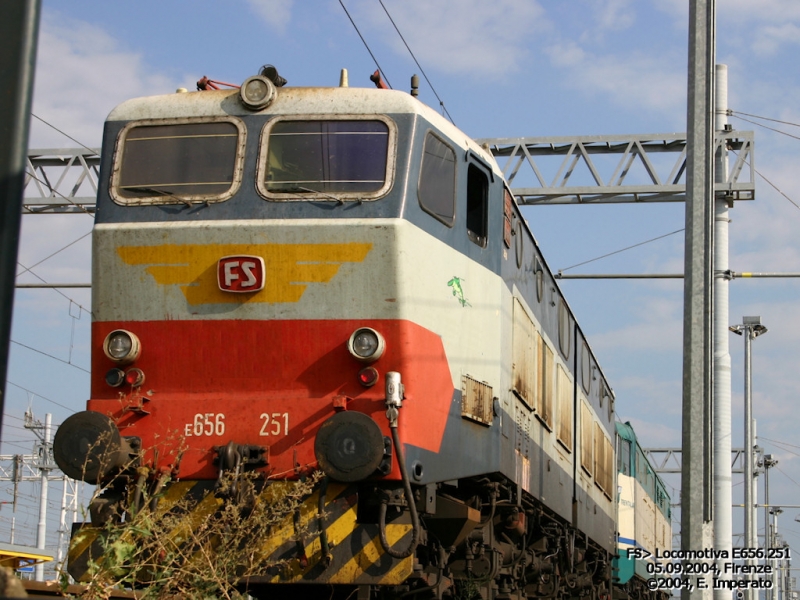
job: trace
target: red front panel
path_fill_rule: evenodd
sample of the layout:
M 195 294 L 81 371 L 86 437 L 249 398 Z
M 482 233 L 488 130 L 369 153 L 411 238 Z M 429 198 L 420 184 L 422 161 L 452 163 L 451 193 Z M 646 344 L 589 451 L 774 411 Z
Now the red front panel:
M 347 408 L 371 415 L 388 436 L 384 400 L 384 374 L 389 371 L 401 372 L 407 395 L 400 413 L 400 435 L 404 443 L 435 452 L 439 450 L 453 393 L 452 379 L 440 336 L 408 321 L 293 320 L 275 321 L 209 320 L 205 321 L 103 322 L 93 324 L 92 398 L 87 408 L 110 415 L 118 424 L 123 436 L 141 436 L 149 464 L 156 468 L 174 467 L 180 454 L 178 475 L 182 478 L 217 478 L 213 448 L 230 442 L 269 447 L 269 471 L 273 477 L 286 477 L 315 467 L 314 440 L 319 426 L 337 410 L 333 405 L 348 397 Z M 108 386 L 103 376 L 116 365 L 101 351 L 106 334 L 116 329 L 125 329 L 138 335 L 143 349 L 135 363 L 120 368 L 143 370 L 146 379 L 140 388 Z M 345 344 L 355 329 L 367 326 L 383 334 L 387 350 L 379 360 L 371 364 L 381 375 L 376 386 L 367 389 L 358 382 L 358 371 L 367 365 L 351 356 Z M 399 478 L 396 464 L 390 478 Z

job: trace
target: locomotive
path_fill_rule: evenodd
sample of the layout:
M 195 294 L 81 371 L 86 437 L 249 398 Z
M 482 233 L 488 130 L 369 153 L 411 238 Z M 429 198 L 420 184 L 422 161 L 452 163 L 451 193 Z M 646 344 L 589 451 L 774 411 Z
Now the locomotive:
M 322 473 L 302 503 L 306 531 L 300 540 L 291 527 L 277 527 L 261 553 L 285 566 L 247 579 L 248 593 L 270 597 L 447 598 L 617 598 L 657 596 L 620 580 L 616 445 L 614 394 L 491 154 L 410 93 L 386 89 L 348 87 L 290 88 L 269 65 L 236 89 L 187 92 L 128 100 L 114 109 L 105 122 L 93 243 L 91 396 L 86 409 L 63 422 L 53 442 L 56 461 L 66 474 L 99 486 L 114 480 L 89 506 L 91 521 L 82 525 L 69 551 L 69 573 L 84 580 L 96 543 L 109 523 L 140 506 L 144 494 L 160 503 L 219 497 L 218 482 L 223 474 L 256 473 L 264 488 Z

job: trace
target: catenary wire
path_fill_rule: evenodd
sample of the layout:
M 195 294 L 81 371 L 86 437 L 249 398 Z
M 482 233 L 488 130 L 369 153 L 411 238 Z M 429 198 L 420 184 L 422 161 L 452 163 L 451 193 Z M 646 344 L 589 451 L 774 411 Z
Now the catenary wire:
M 597 257 L 571 266 L 563 269 L 559 269 L 559 273 L 568 270 L 617 254 L 655 241 L 668 237 L 684 231 L 682 227 L 681 229 L 632 245 Z
M 10 342 L 19 346 L 23 347 L 27 349 L 63 363 L 85 372 L 86 373 L 90 373 L 90 371 L 79 366 L 44 352 L 16 341 L 12 339 Z
M 730 116 L 737 116 L 742 115 L 754 118 L 787 125 L 796 127 L 800 127 L 800 124 L 761 116 L 734 110 L 730 109 L 726 112 Z
M 26 393 L 31 394 L 36 398 L 40 398 L 55 405 L 71 411 L 75 408 L 66 406 L 55 401 L 40 394 L 8 380 L 7 383 L 26 392 Z
M 89 147 L 39 116 L 31 112 L 32 116 L 46 125 L 78 144 L 85 149 L 97 155 L 97 150 Z M 60 196 L 86 213 L 91 215 L 91 213 L 81 206 L 77 204 L 56 190 L 51 189 L 52 192 Z M 40 183 L 41 183 L 50 187 L 47 182 L 43 181 L 31 173 L 25 173 Z
M 396 31 L 402 41 L 428 84 L 439 102 L 442 109 L 447 116 L 451 123 L 455 124 L 449 112 L 446 108 L 443 101 L 438 94 L 430 80 L 400 31 L 394 20 L 388 10 L 384 5 L 383 0 L 379 0 L 380 3 L 383 9 Z
M 55 194 L 61 197 L 74 206 L 78 208 L 86 214 L 93 217 L 92 213 L 83 206 L 75 202 L 60 192 L 50 187 L 49 183 L 38 178 L 36 175 L 26 171 L 26 175 L 45 185 Z
M 33 113 L 31 113 L 32 116 L 46 125 L 50 127 L 81 146 L 85 149 L 93 153 L 96 153 L 96 149 L 90 148 L 79 141 L 75 138 L 71 136 L 42 118 Z
M 786 136 L 795 139 L 800 140 L 800 136 L 797 136 L 765 125 L 742 117 L 737 115 L 732 115 L 742 120 L 749 123 L 763 128 Z
M 375 56 L 364 38 L 358 28 L 355 22 L 346 8 L 343 2 L 343 0 L 339 0 L 339 2 L 356 31 L 369 53 L 376 65 L 379 71 L 382 75 L 384 80 L 390 89 L 392 87 L 385 73 L 379 64 Z
M 73 303 L 86 313 L 91 315 L 91 311 L 90 311 L 84 307 L 79 303 L 65 294 L 57 288 L 52 288 L 55 292 L 62 296 L 66 299 Z M 28 272 L 42 282 L 48 284 L 50 283 L 43 278 L 32 271 L 23 264 L 18 262 L 19 266 L 23 267 Z
M 793 483 L 799 487 L 800 487 L 800 483 L 799 483 L 776 465 L 772 465 L 774 466 L 771 468 L 775 468 L 777 470 Z
M 23 271 L 16 274 L 16 278 L 20 276 L 53 257 L 90 235 L 91 235 L 92 231 L 90 230 L 82 236 L 37 262 L 29 267 L 23 267 Z
M 760 440 L 768 441 L 776 444 L 780 444 L 791 447 L 800 449 L 800 446 L 781 441 L 768 438 L 767 437 L 759 436 Z
M 800 210 L 800 205 L 792 199 L 785 193 L 773 183 L 762 173 L 757 169 L 753 167 L 754 171 L 758 175 L 769 185 L 782 196 L 799 210 Z M 745 158 L 744 161 L 748 166 L 752 166 Z M 734 155 L 738 157 L 737 153 L 733 151 Z
M 796 456 L 800 456 L 800 453 L 794 451 L 787 448 L 783 447 L 783 444 L 780 442 L 772 442 L 773 445 L 778 449 L 782 451 Z

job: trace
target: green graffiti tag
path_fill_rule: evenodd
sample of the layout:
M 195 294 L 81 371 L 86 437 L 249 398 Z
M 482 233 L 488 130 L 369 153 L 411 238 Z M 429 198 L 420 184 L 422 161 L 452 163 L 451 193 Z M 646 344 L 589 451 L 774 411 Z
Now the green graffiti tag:
M 465 297 L 462 285 L 461 286 L 463 280 L 456 276 L 455 276 L 446 284 L 450 287 L 452 287 L 452 293 L 457 299 L 463 308 L 464 307 L 471 306 Z

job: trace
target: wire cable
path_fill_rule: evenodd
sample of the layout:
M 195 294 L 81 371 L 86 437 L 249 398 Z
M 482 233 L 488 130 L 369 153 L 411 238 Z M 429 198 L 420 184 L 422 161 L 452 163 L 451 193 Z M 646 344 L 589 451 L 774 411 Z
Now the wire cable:
M 77 306 L 82 310 L 91 316 L 91 311 L 82 306 L 82 305 L 62 292 L 62 291 L 57 288 L 52 288 L 54 291 Z M 46 280 L 27 268 L 23 264 L 18 262 L 19 266 L 23 267 L 25 269 L 32 275 L 38 279 L 43 283 L 49 284 L 51 283 Z
M 79 141 L 73 137 L 61 130 L 42 118 L 31 112 L 31 115 L 35 118 L 56 131 L 60 133 L 69 139 L 75 142 L 85 149 L 88 150 L 94 154 L 97 154 L 97 149 L 93 149 L 83 144 Z
M 754 171 L 758 175 L 769 185 L 782 196 L 799 210 L 800 210 L 800 205 L 793 200 L 773 183 L 762 173 L 758 169 L 751 167 Z M 750 163 L 744 158 L 745 165 L 751 166 Z M 734 155 L 738 157 L 735 151 L 731 151 Z
M 379 64 L 375 56 L 364 38 L 358 28 L 350 14 L 344 5 L 343 0 L 339 0 L 339 2 L 356 31 L 376 65 L 378 69 L 382 75 L 384 80 L 390 89 L 392 87 L 385 73 Z
M 760 439 L 766 441 L 771 442 L 775 444 L 779 444 L 795 448 L 800 449 L 800 446 L 781 441 L 775 440 L 761 436 L 759 436 Z
M 571 266 L 564 269 L 559 269 L 559 273 L 568 270 L 617 254 L 658 240 L 671 236 L 684 231 L 684 227 L 680 229 L 633 245 L 606 254 Z
M 58 361 L 90 374 L 90 371 L 79 366 L 44 352 L 16 341 L 12 339 L 10 342 L 17 345 L 50 358 Z
M 737 115 L 733 115 L 742 120 L 749 123 L 763 128 L 786 136 L 795 139 L 800 140 L 800 136 L 793 135 L 783 131 L 765 125 L 742 117 Z
M 751 114 L 739 111 L 729 109 L 726 113 L 730 116 L 737 116 L 742 115 L 763 120 L 769 121 L 796 127 L 800 127 L 800 124 L 766 117 Z
M 799 483 L 791 477 L 784 471 L 775 465 L 774 464 L 772 468 L 778 469 L 777 470 L 793 483 L 799 487 L 800 487 L 800 483 Z
M 59 403 L 53 400 L 15 383 L 8 380 L 6 383 L 24 391 L 29 394 L 42 399 L 55 405 L 73 412 L 74 407 L 69 407 Z M 11 414 L 6 416 L 12 416 Z
M 53 189 L 48 182 L 40 179 L 34 174 L 26 170 L 26 175 L 34 179 L 40 183 L 48 187 L 52 193 L 57 195 L 61 197 L 74 206 L 82 211 L 88 215 L 93 216 L 92 213 L 83 206 L 77 203 L 57 190 Z
M 439 102 L 440 106 L 451 122 L 455 125 L 454 121 L 445 106 L 443 101 L 439 96 L 430 80 L 400 31 L 394 20 L 385 6 L 382 0 L 379 1 L 383 9 L 396 31 L 400 38 L 403 42 L 417 66 Z
M 68 248 L 87 237 L 93 232 L 90 230 L 89 232 L 58 250 L 34 264 L 29 267 L 23 267 L 24 270 L 16 274 L 16 278 L 27 272 Z M 19 262 L 20 266 L 22 266 Z

